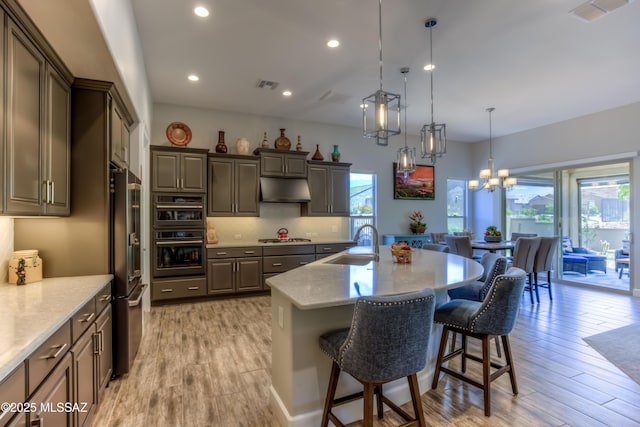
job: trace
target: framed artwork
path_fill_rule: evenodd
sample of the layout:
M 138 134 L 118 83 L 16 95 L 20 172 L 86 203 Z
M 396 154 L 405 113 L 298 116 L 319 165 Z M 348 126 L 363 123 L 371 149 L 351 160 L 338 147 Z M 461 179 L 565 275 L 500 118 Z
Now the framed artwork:
M 394 199 L 407 200 L 435 200 L 434 166 L 420 165 L 416 165 L 416 170 L 412 173 L 408 174 L 406 178 L 402 172 L 397 173 L 397 163 L 393 163 L 394 175 Z

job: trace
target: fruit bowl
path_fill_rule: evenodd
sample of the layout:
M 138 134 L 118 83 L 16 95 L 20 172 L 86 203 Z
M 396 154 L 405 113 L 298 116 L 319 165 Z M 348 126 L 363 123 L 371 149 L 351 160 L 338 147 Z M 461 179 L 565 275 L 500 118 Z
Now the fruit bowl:
M 391 247 L 392 258 L 395 263 L 411 263 L 412 254 L 411 247 L 407 243 L 401 242 L 399 243 L 393 243 Z
M 484 241 L 488 243 L 497 243 L 502 241 L 502 236 L 491 236 L 485 235 L 484 237 Z

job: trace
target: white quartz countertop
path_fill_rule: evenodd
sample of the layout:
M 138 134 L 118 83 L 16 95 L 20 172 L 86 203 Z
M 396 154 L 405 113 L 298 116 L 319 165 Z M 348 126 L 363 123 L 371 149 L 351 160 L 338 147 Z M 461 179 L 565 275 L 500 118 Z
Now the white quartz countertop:
M 389 246 L 380 246 L 380 262 L 369 261 L 366 265 L 354 265 L 334 264 L 333 261 L 347 254 L 358 254 L 371 253 L 371 247 L 355 247 L 267 279 L 266 283 L 272 288 L 276 289 L 290 299 L 294 305 L 301 309 L 311 309 L 351 304 L 360 296 L 379 295 L 388 295 L 415 291 L 426 288 L 441 290 L 452 288 L 474 281 L 483 274 L 483 266 L 476 261 L 457 255 L 419 249 L 412 250 L 412 264 L 399 264 L 393 262 Z
M 107 284 L 112 280 L 113 275 L 95 275 L 54 278 L 50 278 L 20 286 L 13 284 L 0 284 L 0 382 L 66 322 L 85 304 L 92 298 Z

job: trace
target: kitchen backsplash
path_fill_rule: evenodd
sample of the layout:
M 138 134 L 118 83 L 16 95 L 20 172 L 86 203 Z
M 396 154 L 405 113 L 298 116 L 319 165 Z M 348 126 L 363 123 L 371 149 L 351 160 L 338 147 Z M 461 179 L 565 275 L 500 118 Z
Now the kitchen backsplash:
M 260 210 L 260 217 L 249 217 L 245 218 L 237 217 L 208 217 L 208 223 L 214 226 L 220 244 L 228 244 L 240 241 L 254 242 L 262 238 L 276 238 L 278 229 L 285 227 L 289 232 L 289 237 L 300 237 L 312 239 L 349 239 L 349 217 L 300 217 L 300 205 L 296 203 L 261 203 Z
M 13 218 L 0 216 L 0 283 L 6 283 L 8 272 L 8 263 L 12 256 L 13 252 L 14 233 L 13 232 Z

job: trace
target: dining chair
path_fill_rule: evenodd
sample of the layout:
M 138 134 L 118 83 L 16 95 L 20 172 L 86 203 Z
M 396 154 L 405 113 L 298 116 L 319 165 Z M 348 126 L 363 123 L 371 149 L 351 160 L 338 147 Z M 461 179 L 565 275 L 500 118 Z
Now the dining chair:
M 512 262 L 508 267 L 516 267 L 521 269 L 526 273 L 528 280 L 528 288 L 530 295 L 531 303 L 534 304 L 533 295 L 534 290 L 535 288 L 536 299 L 539 303 L 539 295 L 538 290 L 533 279 L 533 274 L 536 254 L 540 246 L 541 237 L 521 237 L 517 239 L 513 252 L 513 257 Z
M 471 241 L 470 237 L 466 236 L 459 236 L 445 235 L 445 243 L 449 248 L 449 253 L 455 254 L 469 258 L 473 258 L 473 249 L 471 245 Z
M 431 239 L 431 243 L 437 244 L 441 244 L 445 242 L 445 237 L 449 234 L 445 232 L 437 232 L 435 233 L 430 233 Z
M 524 233 L 512 232 L 510 240 L 513 241 L 517 241 L 518 238 L 523 237 L 537 237 L 539 236 L 535 233 Z
M 333 360 L 324 407 L 321 426 L 326 427 L 330 421 L 337 426 L 344 426 L 331 410 L 336 406 L 362 398 L 364 402 L 363 427 L 373 427 L 373 396 L 376 396 L 378 418 L 383 419 L 383 403 L 409 422 L 403 425 L 422 426 L 426 425 L 421 401 L 417 375 L 426 365 L 428 343 L 432 327 L 435 304 L 435 294 L 429 287 L 420 291 L 390 296 L 379 296 L 361 297 L 356 300 L 351 327 L 328 332 L 319 337 L 320 348 Z M 407 377 L 414 413 L 414 417 L 383 395 L 382 385 L 403 377 Z M 363 385 L 363 390 L 337 399 L 335 397 L 339 376 L 342 371 L 349 374 Z
M 555 254 L 558 246 L 559 236 L 554 236 L 550 237 L 541 237 L 540 245 L 535 257 L 535 258 L 533 271 L 536 291 L 539 285 L 538 280 L 538 273 L 547 272 L 547 283 L 539 286 L 548 287 L 549 299 L 552 300 L 551 279 L 551 271 Z
M 422 249 L 427 250 L 442 252 L 448 253 L 449 252 L 449 248 L 448 246 L 443 244 L 430 243 L 427 243 L 423 244 Z
M 487 296 L 482 302 L 460 299 L 450 301 L 438 307 L 434 314 L 434 322 L 443 325 L 442 334 L 431 388 L 436 390 L 441 372 L 483 389 L 484 416 L 491 416 L 491 383 L 505 373 L 509 374 L 513 395 L 518 394 L 513 358 L 510 346 L 509 335 L 515 324 L 525 283 L 526 273 L 519 268 L 511 268 L 506 273 L 495 278 Z M 501 337 L 505 355 L 505 363 L 501 364 L 490 359 L 490 340 Z M 466 365 L 467 359 L 482 363 L 482 382 L 466 375 Z M 448 338 L 450 331 L 462 335 L 461 346 L 445 355 Z M 467 344 L 468 337 L 481 340 L 482 356 L 470 353 Z M 447 367 L 444 363 L 457 356 L 461 356 L 461 370 L 454 370 L 450 363 Z

